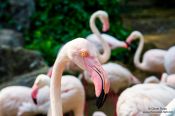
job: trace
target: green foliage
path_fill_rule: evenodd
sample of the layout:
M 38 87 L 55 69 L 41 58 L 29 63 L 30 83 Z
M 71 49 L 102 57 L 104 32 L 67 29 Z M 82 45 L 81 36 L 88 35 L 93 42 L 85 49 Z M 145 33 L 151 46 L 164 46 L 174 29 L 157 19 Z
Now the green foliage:
M 79 37 L 83 37 L 85 38 L 89 33 L 90 35 L 91 31 L 89 27 L 89 20 L 92 13 L 98 10 L 103 10 L 107 11 L 110 19 L 110 29 L 108 34 L 109 34 L 121 40 L 124 40 L 128 34 L 128 31 L 123 27 L 122 22 L 120 16 L 120 0 L 98 0 L 90 1 L 86 0 L 82 1 L 74 0 L 35 0 L 35 8 L 36 6 L 35 12 L 31 18 L 31 23 L 29 29 L 25 30 L 24 33 L 26 47 L 32 49 L 36 49 L 42 52 L 44 57 L 48 62 L 49 64 L 53 64 L 53 62 L 57 54 L 57 52 L 62 45 L 67 42 L 75 38 Z M 119 52 L 120 54 L 122 50 L 114 50 L 112 53 L 112 58 L 116 57 Z M 99 25 L 99 29 L 101 30 L 101 25 Z M 0 5 L 1 8 L 4 5 Z M 122 59 L 122 56 L 121 58 L 118 59 Z M 100 24 L 99 21 L 98 24 Z

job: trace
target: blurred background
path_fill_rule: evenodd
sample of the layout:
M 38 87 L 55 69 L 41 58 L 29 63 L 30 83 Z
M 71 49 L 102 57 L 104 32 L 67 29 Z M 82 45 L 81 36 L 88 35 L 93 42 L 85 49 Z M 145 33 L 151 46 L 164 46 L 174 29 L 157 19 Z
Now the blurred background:
M 100 0 L 90 1 L 64 0 L 65 1 L 57 0 L 1 0 L 0 3 L 0 89 L 9 85 L 20 85 L 31 86 L 36 76 L 41 73 L 46 73 L 49 67 L 53 65 L 55 59 L 58 51 L 66 42 L 78 37 L 85 37 L 92 33 L 89 27 L 89 20 L 92 13 L 98 10 L 104 10 L 108 13 L 110 20 L 110 30 L 106 33 L 115 37 L 120 40 L 125 40 L 128 35 L 134 30 L 140 31 L 144 34 L 145 40 L 145 45 L 143 53 L 148 49 L 157 48 L 167 49 L 171 46 L 175 44 L 175 40 L 174 36 L 175 30 L 175 0 L 169 0 L 167 1 L 159 0 Z M 153 74 L 159 76 L 159 74 L 153 73 L 148 73 L 135 68 L 133 64 L 133 55 L 137 47 L 137 40 L 130 50 L 131 51 L 121 48 L 112 51 L 112 55 L 110 61 L 116 62 L 126 67 L 141 80 L 148 76 Z M 87 92 L 87 96 L 89 107 L 88 112 L 90 116 L 93 111 L 98 110 L 93 105 L 95 101 L 89 97 Z M 114 114 L 111 104 L 112 101 L 108 100 L 107 105 L 101 109 L 111 116 Z M 101 23 L 97 20 L 97 24 L 100 30 L 101 28 Z

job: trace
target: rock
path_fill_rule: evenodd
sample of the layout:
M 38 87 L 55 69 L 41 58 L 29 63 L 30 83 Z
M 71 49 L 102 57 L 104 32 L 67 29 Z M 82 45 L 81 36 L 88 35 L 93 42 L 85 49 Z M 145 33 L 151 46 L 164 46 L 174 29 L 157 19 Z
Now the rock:
M 125 27 L 130 27 L 134 30 L 138 30 L 145 34 L 156 33 L 163 33 L 167 32 L 175 27 L 175 21 L 174 23 L 175 17 L 175 13 L 174 4 L 175 4 L 174 0 L 171 0 L 166 2 L 158 0 L 148 0 L 144 1 L 136 0 L 131 0 L 133 1 L 128 1 L 123 7 L 126 11 L 126 12 L 122 14 L 123 23 Z
M 8 47 L 4 47 L 0 46 L 0 80 L 0 84 L 8 81 L 9 80 L 13 80 L 11 79 L 18 77 L 16 76 L 27 74 L 25 73 L 30 73 L 34 71 L 38 70 L 44 67 L 48 67 L 47 66 L 44 60 L 39 52 L 35 51 L 28 50 L 23 48 L 16 48 L 12 49 Z
M 0 30 L 0 46 L 4 46 L 3 45 L 10 47 L 22 47 L 24 43 L 24 39 L 22 38 L 22 34 L 19 32 L 14 31 L 9 29 L 4 29 Z
M 0 90 L 5 87 L 15 85 L 26 86 L 31 87 L 33 84 L 36 78 L 39 74 L 46 74 L 48 70 L 48 68 L 46 65 L 45 67 L 41 67 L 41 68 L 35 71 L 30 72 L 19 76 L 16 76 L 7 81 L 2 83 L 1 85 L 0 83 Z
M 15 24 L 16 24 L 15 28 L 19 31 L 22 31 L 20 30 L 24 29 L 28 28 L 30 23 L 30 19 L 29 19 L 31 15 L 32 15 L 35 10 L 35 4 L 33 0 L 9 0 L 10 8 L 10 13 L 12 16 L 12 18 Z

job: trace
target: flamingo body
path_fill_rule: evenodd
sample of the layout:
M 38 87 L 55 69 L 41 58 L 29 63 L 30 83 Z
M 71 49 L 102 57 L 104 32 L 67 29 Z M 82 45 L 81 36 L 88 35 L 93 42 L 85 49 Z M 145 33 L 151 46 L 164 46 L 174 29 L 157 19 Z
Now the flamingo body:
M 9 86 L 11 87 L 7 87 L 1 90 L 0 95 L 0 116 L 17 116 L 18 114 L 18 110 L 24 101 L 25 102 L 30 103 L 34 105 L 35 106 L 32 100 L 31 96 L 30 92 L 31 94 L 31 88 L 27 87 L 19 86 Z M 33 116 L 38 113 L 36 109 L 36 112 L 31 112 L 25 113 L 27 114 L 23 116 L 30 116 L 34 115 Z
M 169 74 L 164 73 L 161 78 L 161 82 L 166 84 L 174 88 L 175 88 L 175 74 L 167 75 Z
M 61 86 L 61 95 L 62 101 L 63 113 L 67 113 L 68 112 L 73 111 L 74 115 L 77 116 L 83 116 L 84 114 L 85 97 L 85 94 L 83 86 L 79 79 L 76 78 L 76 77 L 69 75 L 64 75 L 63 77 L 62 75 Z M 50 109 L 48 115 L 48 116 L 52 116 L 51 115 Z M 48 107 L 49 109 L 49 106 Z
M 149 71 L 155 71 L 155 70 L 159 72 L 159 71 L 162 72 L 165 70 L 164 67 L 163 63 L 164 65 L 164 57 L 166 53 L 166 51 L 164 50 L 157 49 L 153 49 L 148 51 L 143 55 L 143 66 L 145 66 L 145 69 Z
M 160 83 L 160 80 L 155 76 L 151 76 L 147 77 L 144 81 L 144 83 Z
M 165 50 L 157 49 L 152 49 L 148 51 L 143 55 L 143 59 L 141 63 L 140 59 L 141 53 L 143 49 L 144 43 L 144 38 L 141 32 L 137 31 L 133 31 L 127 39 L 128 40 L 126 40 L 129 45 L 133 40 L 138 39 L 140 39 L 139 45 L 136 51 L 134 58 L 134 63 L 136 67 L 142 70 L 153 72 L 161 73 L 165 71 L 164 64 L 164 59 L 166 52 Z
M 151 115 L 158 116 L 161 114 L 146 114 L 142 112 L 150 110 L 147 108 L 164 108 L 175 96 L 175 91 L 174 89 L 169 87 L 164 84 L 139 84 L 125 90 L 120 96 L 118 100 L 117 107 L 117 114 L 120 116 L 146 116 Z
M 110 35 L 106 34 L 101 34 L 102 38 L 107 42 L 111 49 L 120 48 L 118 47 L 123 47 L 127 44 L 124 43 L 126 42 L 120 41 L 116 38 Z M 96 35 L 95 34 L 91 34 L 87 36 L 86 39 L 94 44 L 101 53 L 103 50 L 103 48 L 100 41 Z
M 168 50 L 165 56 L 164 65 L 167 73 L 170 74 L 175 74 L 175 46 L 174 46 L 169 49 Z

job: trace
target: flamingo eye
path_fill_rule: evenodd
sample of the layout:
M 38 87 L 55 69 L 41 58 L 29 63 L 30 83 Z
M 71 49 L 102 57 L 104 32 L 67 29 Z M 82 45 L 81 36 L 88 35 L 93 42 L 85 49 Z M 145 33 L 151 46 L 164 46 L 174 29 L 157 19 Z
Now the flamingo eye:
M 85 57 L 89 56 L 89 52 L 88 54 L 87 50 L 84 50 L 84 49 L 80 51 L 80 55 L 83 57 Z

